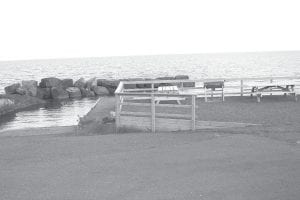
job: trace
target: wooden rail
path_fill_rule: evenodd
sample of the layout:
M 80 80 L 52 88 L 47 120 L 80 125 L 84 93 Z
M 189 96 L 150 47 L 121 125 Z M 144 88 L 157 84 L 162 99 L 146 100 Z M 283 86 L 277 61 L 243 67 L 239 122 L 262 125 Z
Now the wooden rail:
M 143 102 L 133 102 L 127 97 L 131 97 L 133 95 L 123 94 L 115 94 L 116 102 L 116 132 L 118 132 L 120 127 L 129 126 L 140 126 L 144 125 L 146 131 L 148 129 L 154 133 L 158 130 L 162 130 L 164 126 L 173 126 L 175 119 L 179 125 L 184 121 L 190 120 L 190 123 L 182 123 L 187 125 L 185 125 L 184 129 L 195 130 L 196 118 L 195 112 L 196 106 L 196 95 L 184 95 L 187 99 L 184 104 L 172 104 L 168 103 L 169 99 L 163 104 L 156 104 L 155 98 L 164 96 L 163 94 L 150 93 L 146 94 L 136 94 L 133 96 L 145 97 L 146 95 L 149 99 L 142 99 Z M 166 111 L 165 109 L 174 110 L 179 109 L 182 113 L 175 113 Z M 125 102 L 121 102 L 121 98 L 123 98 Z M 138 111 L 138 107 L 142 109 L 142 111 Z M 165 96 L 169 96 L 167 93 Z M 174 94 L 170 96 L 175 96 Z
M 172 130 L 171 127 L 195 130 L 197 122 L 196 115 L 196 98 L 205 94 L 203 86 L 204 82 L 225 81 L 224 90 L 220 91 L 215 91 L 215 95 L 224 96 L 237 95 L 239 96 L 252 95 L 252 89 L 256 84 L 268 82 L 269 83 L 274 83 L 277 81 L 288 81 L 292 80 L 295 81 L 295 88 L 300 87 L 300 77 L 264 77 L 262 78 L 236 78 L 228 79 L 224 78 L 212 79 L 184 80 L 156 80 L 134 81 L 121 81 L 115 92 L 116 104 L 116 132 L 118 132 L 120 128 L 127 125 L 131 125 L 149 130 L 154 133 L 164 127 Z M 177 94 L 159 93 L 156 88 L 161 84 L 176 84 L 180 89 L 191 90 L 198 90 L 197 93 L 179 93 Z M 160 98 L 162 97 L 175 97 L 188 99 L 183 105 L 166 103 L 162 104 L 156 104 L 156 98 Z M 184 109 L 184 114 L 180 113 L 159 112 L 159 110 L 169 108 L 173 110 Z M 194 87 L 184 87 L 185 82 L 194 84 Z M 146 110 L 146 112 L 137 111 L 139 108 Z M 130 107 L 134 109 L 128 111 L 125 107 Z M 130 84 L 130 89 L 125 87 Z

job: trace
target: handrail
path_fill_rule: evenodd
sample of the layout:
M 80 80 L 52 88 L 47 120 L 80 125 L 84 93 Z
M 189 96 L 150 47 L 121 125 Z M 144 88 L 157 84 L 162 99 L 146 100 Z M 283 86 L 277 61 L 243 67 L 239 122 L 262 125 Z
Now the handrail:
M 120 82 L 115 92 L 116 104 L 116 133 L 121 126 L 121 120 L 122 115 L 126 114 L 134 116 L 143 116 L 145 115 L 149 117 L 151 122 L 151 128 L 152 132 L 156 132 L 156 126 L 159 126 L 159 123 L 156 124 L 156 118 L 163 117 L 167 119 L 174 117 L 185 117 L 191 120 L 191 130 L 196 130 L 196 116 L 195 111 L 197 107 L 196 103 L 196 99 L 197 95 L 202 95 L 201 91 L 196 94 L 190 93 L 161 93 L 157 92 L 155 88 L 155 84 L 166 83 L 180 83 L 180 87 L 184 87 L 184 83 L 195 83 L 193 89 L 200 88 L 196 86 L 196 82 L 223 81 L 228 82 L 232 82 L 237 81 L 232 86 L 233 89 L 237 89 L 240 88 L 239 92 L 234 92 L 234 94 L 239 94 L 242 96 L 248 94 L 252 94 L 249 89 L 249 87 L 253 87 L 244 82 L 249 81 L 253 81 L 258 80 L 265 81 L 269 81 L 269 83 L 274 83 L 275 80 L 284 80 L 299 79 L 300 81 L 300 76 L 292 76 L 288 77 L 267 77 L 245 78 L 232 78 L 228 79 L 224 78 L 210 79 L 205 79 L 191 80 L 187 79 L 181 80 L 159 80 L 129 81 L 120 81 Z M 187 105 L 169 105 L 165 104 L 155 105 L 156 97 L 164 97 L 189 97 L 193 100 Z M 159 113 L 156 112 L 156 107 L 180 107 L 184 108 L 189 109 L 190 115 L 181 114 Z M 122 111 L 122 107 L 127 105 L 143 107 L 150 107 L 151 109 L 149 113 L 141 112 L 136 112 Z M 133 103 L 123 102 L 124 97 L 130 97 L 134 96 L 139 97 L 146 97 L 146 99 L 150 99 L 152 103 Z M 151 88 L 139 88 L 132 90 L 127 91 L 123 88 L 127 84 L 131 85 L 138 84 L 151 84 Z M 222 98 L 224 98 L 224 90 L 221 90 Z M 233 94 L 234 90 L 226 92 L 228 94 Z M 231 86 L 227 86 L 224 88 L 231 88 Z M 295 86 L 299 86 L 300 84 L 295 84 Z M 239 86 L 234 85 L 239 83 Z M 206 93 L 204 93 L 205 97 L 206 99 Z M 142 91 L 144 92 L 137 92 Z
M 124 85 L 124 81 L 121 81 L 118 86 L 116 90 L 115 89 L 115 94 L 120 94 L 118 93 L 122 92 Z
M 300 79 L 300 76 L 290 76 L 286 77 L 263 77 L 237 78 L 222 78 L 204 79 L 182 79 L 166 80 L 162 80 L 158 79 L 150 80 L 130 81 L 120 81 L 123 82 L 125 84 L 148 84 L 155 83 L 153 84 L 162 83 L 182 83 L 197 82 L 201 82 L 218 81 L 222 81 L 224 80 L 225 82 L 230 81 L 237 81 L 242 80 L 246 81 L 253 80 L 267 80 L 274 79 L 272 80 L 278 79 L 276 80 L 283 79 Z
M 117 88 L 115 92 L 115 94 L 123 93 L 124 85 L 130 84 L 128 85 L 137 84 L 151 84 L 170 83 L 182 83 L 201 82 L 220 81 L 231 82 L 238 81 L 242 81 L 242 82 L 246 81 L 265 80 L 270 80 L 274 81 L 275 80 L 294 79 L 300 79 L 300 76 L 290 76 L 286 77 L 263 77 L 243 78 L 224 78 L 204 79 L 193 79 L 195 80 L 190 79 L 164 80 L 157 79 L 153 80 L 131 81 L 120 81 L 120 83 Z M 151 91 L 151 88 L 147 88 L 147 90 Z

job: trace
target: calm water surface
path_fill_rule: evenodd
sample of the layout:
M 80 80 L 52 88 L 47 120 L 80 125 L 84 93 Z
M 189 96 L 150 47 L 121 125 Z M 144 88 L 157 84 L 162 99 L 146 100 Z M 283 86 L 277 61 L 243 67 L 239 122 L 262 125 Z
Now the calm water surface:
M 22 111 L 14 114 L 9 115 L 4 118 L 0 120 L 0 132 L 6 130 L 20 129 L 27 128 L 45 127 L 60 126 L 69 126 L 74 125 L 78 123 L 78 117 L 86 114 L 96 102 L 98 100 L 95 98 L 86 98 L 82 99 L 75 100 L 55 101 L 47 103 L 44 107 Z
M 180 74 L 185 74 L 194 79 L 205 78 L 221 78 L 254 77 L 277 76 L 300 76 L 300 51 L 294 51 L 292 52 L 274 52 L 252 53 L 209 54 L 173 55 L 122 57 L 93 58 L 73 59 L 41 60 L 29 61 L 14 61 L 0 62 L 0 93 L 3 93 L 3 88 L 8 85 L 23 80 L 40 80 L 41 78 L 53 76 L 60 78 L 72 78 L 75 80 L 81 77 L 88 78 L 94 77 L 103 78 L 132 78 L 136 77 L 153 78 L 160 76 L 172 76 Z M 58 126 L 73 125 L 77 123 L 78 115 L 82 115 L 90 109 L 96 100 L 85 100 L 66 101 L 59 105 L 54 103 L 40 109 L 17 113 L 15 116 L 5 120 L 1 119 L 0 129 L 12 129 L 32 127 Z

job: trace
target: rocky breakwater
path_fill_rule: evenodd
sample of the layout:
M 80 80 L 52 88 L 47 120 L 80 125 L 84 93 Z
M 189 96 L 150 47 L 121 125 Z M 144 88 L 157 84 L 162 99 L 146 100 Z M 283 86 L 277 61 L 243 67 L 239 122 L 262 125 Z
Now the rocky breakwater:
M 25 80 L 20 83 L 16 83 L 11 85 L 4 88 L 6 94 L 0 96 L 0 115 L 15 111 L 35 105 L 39 105 L 44 103 L 48 100 L 57 100 L 87 97 L 102 96 L 113 95 L 118 86 L 121 81 L 135 81 L 158 80 L 178 80 L 189 79 L 189 77 L 185 75 L 180 75 L 173 77 L 159 77 L 155 79 L 133 78 L 135 79 L 99 79 L 93 78 L 86 80 L 83 78 L 78 79 L 74 83 L 73 79 L 61 79 L 54 77 L 43 78 L 39 83 L 34 80 Z M 151 84 L 144 83 L 146 84 L 127 84 L 124 86 L 126 89 L 145 88 L 151 88 Z M 195 83 L 192 81 L 183 83 L 183 87 L 194 87 Z M 157 87 L 161 85 L 176 85 L 176 83 L 172 84 L 165 84 L 156 84 L 153 86 Z
M 108 95 L 112 94 L 107 88 L 103 86 L 98 86 L 96 78 L 92 78 L 88 80 L 81 78 L 73 83 L 73 79 L 61 79 L 53 77 L 49 77 L 41 79 L 40 83 L 34 80 L 28 80 L 13 84 L 4 88 L 6 94 L 0 95 L 0 115 L 6 114 L 10 112 L 15 112 L 21 109 L 27 108 L 31 106 L 44 104 L 48 100 L 59 100 L 72 98 L 93 97 L 99 95 Z

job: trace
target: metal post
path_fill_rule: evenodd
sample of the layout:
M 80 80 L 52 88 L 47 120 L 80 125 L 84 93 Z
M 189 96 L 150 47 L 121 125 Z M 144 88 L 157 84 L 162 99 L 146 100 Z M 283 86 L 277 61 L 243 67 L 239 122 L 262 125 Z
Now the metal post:
M 115 107 L 115 121 L 116 129 L 116 133 L 118 133 L 120 125 L 120 110 L 121 112 L 120 107 L 120 96 L 116 94 L 115 97 L 115 102 L 116 100 Z
M 207 93 L 206 88 L 204 85 L 204 90 L 205 102 L 209 101 L 208 100 L 207 97 Z
M 243 84 L 243 80 L 241 80 L 241 96 L 243 96 L 243 89 L 244 85 Z
M 195 114 L 196 106 L 196 96 L 194 95 L 192 95 L 192 131 L 195 131 L 196 129 L 196 112 Z
M 225 101 L 224 90 L 224 85 L 222 85 L 222 101 L 224 102 Z
M 183 82 L 180 82 L 180 89 L 183 89 Z
M 153 92 L 152 91 L 151 98 L 151 129 L 152 133 L 155 133 L 155 97 Z
M 270 83 L 273 83 L 273 79 L 270 79 Z M 271 86 L 270 91 L 272 91 L 272 87 Z M 269 94 L 272 95 L 272 93 Z

